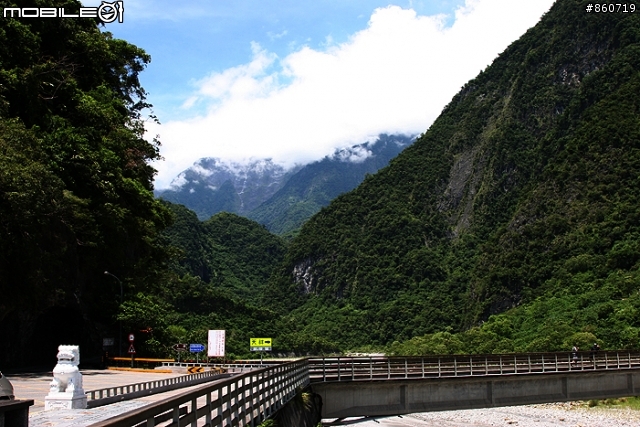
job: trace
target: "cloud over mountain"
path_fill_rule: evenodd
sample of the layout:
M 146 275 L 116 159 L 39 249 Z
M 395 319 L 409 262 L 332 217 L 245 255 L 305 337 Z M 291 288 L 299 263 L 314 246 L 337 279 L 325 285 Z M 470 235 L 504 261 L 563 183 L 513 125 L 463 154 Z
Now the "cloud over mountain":
M 384 132 L 413 134 L 425 131 L 459 87 L 483 69 L 514 40 L 536 23 L 554 1 L 548 0 L 529 2 L 506 0 L 467 0 L 465 6 L 457 10 L 452 26 L 445 26 L 446 16 L 418 16 L 415 11 L 393 6 L 375 9 L 366 28 L 356 33 L 344 44 L 332 44 L 329 40 L 324 49 L 301 48 L 282 58 L 254 43 L 251 61 L 202 78 L 196 85 L 196 90 L 183 104 L 183 108 L 194 111 L 194 118 L 180 121 L 169 121 L 160 126 L 149 124 L 149 135 L 159 134 L 163 143 L 162 153 L 166 160 L 156 165 L 159 170 L 156 186 L 165 189 L 172 178 L 198 158 L 210 156 L 239 160 L 249 157 L 265 157 L 281 163 L 308 162 L 330 154 L 335 148 L 362 142 Z

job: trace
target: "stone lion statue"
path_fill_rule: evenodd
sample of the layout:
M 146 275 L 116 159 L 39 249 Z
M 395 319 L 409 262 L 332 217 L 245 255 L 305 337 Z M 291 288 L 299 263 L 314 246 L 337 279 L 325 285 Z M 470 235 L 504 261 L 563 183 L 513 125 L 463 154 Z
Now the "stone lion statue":
M 53 371 L 53 379 L 50 384 L 50 393 L 66 393 L 76 395 L 84 395 L 82 380 L 82 376 L 78 368 L 80 357 L 79 350 L 79 346 L 75 345 L 59 345 L 57 356 L 58 362 Z

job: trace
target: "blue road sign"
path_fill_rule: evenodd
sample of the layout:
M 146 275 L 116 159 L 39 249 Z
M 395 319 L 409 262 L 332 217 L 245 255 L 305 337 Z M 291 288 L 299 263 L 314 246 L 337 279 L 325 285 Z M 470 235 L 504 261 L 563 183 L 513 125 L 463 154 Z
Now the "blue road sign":
M 189 347 L 189 351 L 193 353 L 203 352 L 205 350 L 205 346 L 202 344 L 190 344 Z

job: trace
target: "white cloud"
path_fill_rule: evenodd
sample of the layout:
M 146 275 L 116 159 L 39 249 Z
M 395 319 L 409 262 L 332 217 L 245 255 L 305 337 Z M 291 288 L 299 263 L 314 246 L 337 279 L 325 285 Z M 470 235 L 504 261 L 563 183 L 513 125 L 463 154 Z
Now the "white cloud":
M 333 157 L 343 162 L 347 162 L 360 163 L 364 161 L 373 154 L 372 152 L 365 147 L 361 145 L 348 148 L 346 148 L 335 153 Z
M 475 76 L 495 59 L 498 54 L 537 22 L 554 0 L 467 0 L 465 6 L 456 10 L 454 24 L 445 28 L 445 16 L 419 16 L 413 11 L 394 6 L 375 10 L 370 19 L 367 28 L 353 35 L 348 42 L 338 45 L 328 45 L 321 50 L 303 47 L 281 59 L 254 43 L 252 61 L 214 74 L 197 82 L 197 93 L 185 97 L 184 109 L 198 104 L 207 106 L 205 114 L 182 121 L 168 121 L 160 126 L 150 124 L 149 135 L 160 134 L 162 155 L 167 159 L 154 165 L 159 171 L 156 188 L 166 188 L 172 179 L 199 158 L 210 156 L 240 161 L 250 157 L 269 157 L 278 162 L 290 164 L 318 159 L 337 148 L 365 142 L 381 132 L 410 134 L 424 132 L 463 84 Z

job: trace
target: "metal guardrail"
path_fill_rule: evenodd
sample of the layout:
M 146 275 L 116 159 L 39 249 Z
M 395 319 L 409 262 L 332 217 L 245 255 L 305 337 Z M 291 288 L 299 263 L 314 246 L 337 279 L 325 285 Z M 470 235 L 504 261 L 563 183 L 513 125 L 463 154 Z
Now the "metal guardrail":
M 309 363 L 306 359 L 264 368 L 216 381 L 180 395 L 168 398 L 91 425 L 91 427 L 107 427 L 156 426 L 168 419 L 168 425 L 177 427 L 202 425 L 213 426 L 256 426 L 273 414 L 294 396 L 298 388 L 302 388 L 309 384 Z
M 260 363 L 259 361 L 252 361 L 254 362 L 232 363 L 208 363 L 186 362 L 162 362 L 162 368 L 172 369 L 175 368 L 183 368 L 198 367 L 221 368 L 231 372 L 244 372 L 245 370 L 260 369 L 269 366 L 278 365 L 287 362 L 279 361 L 264 361 L 264 363 Z
M 595 353 L 587 352 L 570 353 L 542 353 L 487 355 L 466 355 L 411 357 L 355 357 L 313 358 L 309 359 L 310 375 L 311 382 L 384 380 L 395 379 L 457 377 L 565 372 L 592 370 L 599 371 L 640 368 L 640 351 L 600 351 Z
M 192 386 L 211 381 L 217 378 L 228 378 L 231 374 L 223 374 L 218 371 L 211 370 L 200 373 L 192 374 L 140 383 L 104 388 L 85 392 L 87 399 L 87 408 L 93 408 L 121 401 L 129 400 L 158 393 L 174 390 L 180 388 Z

